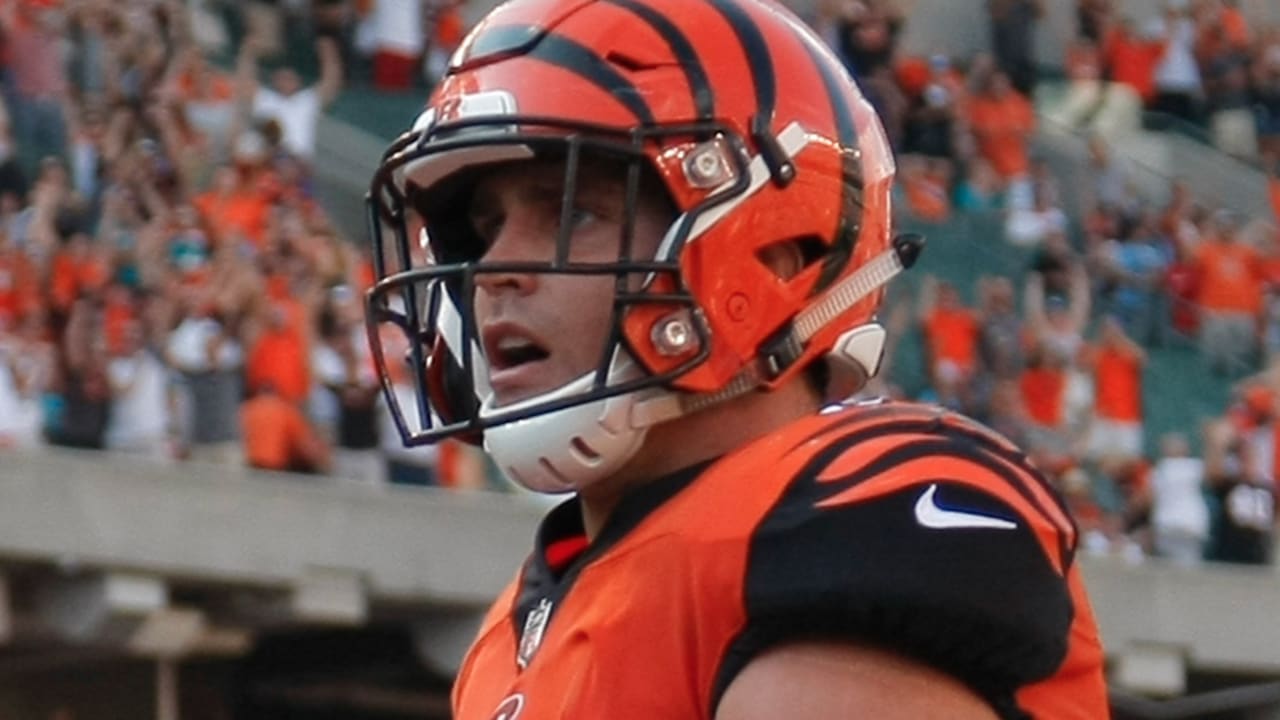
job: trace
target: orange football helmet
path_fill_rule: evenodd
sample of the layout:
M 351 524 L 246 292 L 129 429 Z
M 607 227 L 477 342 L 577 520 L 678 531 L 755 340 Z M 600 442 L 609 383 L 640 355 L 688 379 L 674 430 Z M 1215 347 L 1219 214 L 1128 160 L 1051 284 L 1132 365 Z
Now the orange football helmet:
M 874 320 L 886 280 L 914 260 L 918 242 L 890 242 L 890 191 L 895 165 L 878 118 L 838 59 L 799 19 L 773 0 L 513 0 L 492 11 L 464 40 L 418 122 L 388 149 L 372 184 L 369 207 L 378 281 L 368 297 L 370 333 L 398 424 L 408 445 L 454 437 L 481 438 L 500 466 L 521 483 L 543 490 L 571 489 L 608 474 L 635 451 L 649 426 L 743 392 L 776 386 L 823 357 L 865 379 L 876 372 L 884 334 Z M 637 293 L 619 281 L 613 309 L 614 331 L 597 370 L 553 392 L 505 408 L 488 403 L 487 368 L 471 307 L 477 275 L 514 270 L 487 263 L 452 208 L 459 179 L 478 166 L 544 157 L 564 159 L 566 199 L 571 204 L 579 160 L 594 154 L 622 163 L 631 210 L 643 175 L 659 179 L 677 213 L 655 257 L 629 257 L 627 240 L 616 262 L 584 267 L 559 258 L 513 269 L 518 272 L 593 273 L 645 279 Z M 381 341 L 384 325 L 407 334 L 416 408 L 399 407 Z M 782 278 L 761 258 L 778 244 L 795 245 L 805 258 L 802 270 Z

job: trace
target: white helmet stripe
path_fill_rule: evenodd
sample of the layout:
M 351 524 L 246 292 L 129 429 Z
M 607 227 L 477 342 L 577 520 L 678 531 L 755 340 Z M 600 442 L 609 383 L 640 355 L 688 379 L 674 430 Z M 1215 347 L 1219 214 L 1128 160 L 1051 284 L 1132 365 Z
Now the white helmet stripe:
M 748 188 L 742 193 L 705 211 L 697 217 L 686 241 L 691 242 L 707 232 L 718 222 L 759 191 L 770 178 L 770 171 L 762 156 L 756 155 L 749 165 L 750 180 Z M 793 122 L 784 129 L 778 138 L 780 145 L 785 152 L 788 158 L 794 158 L 810 141 L 809 135 L 799 123 Z M 656 255 L 657 260 L 668 260 L 675 238 L 676 229 L 683 225 L 687 216 L 680 216 L 673 224 L 662 242 Z M 732 180 L 722 185 L 713 192 L 710 197 L 728 191 L 736 181 Z

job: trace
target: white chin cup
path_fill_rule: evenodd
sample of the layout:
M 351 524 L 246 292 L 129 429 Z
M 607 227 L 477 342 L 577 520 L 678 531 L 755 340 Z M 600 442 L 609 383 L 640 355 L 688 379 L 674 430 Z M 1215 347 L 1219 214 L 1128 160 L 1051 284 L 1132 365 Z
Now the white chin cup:
M 633 411 L 641 393 L 634 392 L 590 402 L 489 428 L 484 431 L 484 447 L 501 471 L 516 483 L 536 492 L 555 493 L 574 491 L 612 474 L 631 458 L 642 445 L 649 425 L 635 426 L 632 421 Z M 501 408 L 495 407 L 492 393 L 484 399 L 480 412 L 481 418 L 585 393 L 593 388 L 595 372 L 591 372 L 553 391 Z M 611 386 L 640 376 L 640 369 L 626 352 L 618 349 L 610 365 L 608 382 Z

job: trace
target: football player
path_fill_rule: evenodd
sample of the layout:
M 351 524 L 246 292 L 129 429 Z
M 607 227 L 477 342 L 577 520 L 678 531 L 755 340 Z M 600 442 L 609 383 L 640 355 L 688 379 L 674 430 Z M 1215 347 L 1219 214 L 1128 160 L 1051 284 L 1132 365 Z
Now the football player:
M 877 372 L 885 333 L 875 320 L 886 282 L 915 259 L 921 241 L 890 233 L 892 155 L 873 111 L 835 56 L 787 10 L 772 0 L 514 0 L 494 10 L 468 35 L 414 128 L 388 149 L 369 198 L 378 280 L 369 297 L 370 334 L 386 376 L 410 377 L 416 393 L 389 393 L 400 429 L 409 445 L 458 438 L 481 444 L 506 476 L 537 492 L 571 494 L 544 519 L 531 554 L 489 613 L 455 683 L 454 712 L 462 720 L 569 718 L 710 719 L 802 717 L 1098 719 L 1107 716 L 1101 644 L 1075 561 L 1077 533 L 1060 500 L 1018 450 L 983 426 L 937 408 L 906 404 L 836 404 Z

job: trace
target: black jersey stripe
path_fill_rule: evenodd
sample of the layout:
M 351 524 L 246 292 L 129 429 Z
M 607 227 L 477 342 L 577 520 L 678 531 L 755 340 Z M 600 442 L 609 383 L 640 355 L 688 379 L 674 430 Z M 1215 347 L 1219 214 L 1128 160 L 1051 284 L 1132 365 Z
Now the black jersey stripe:
M 634 14 L 646 22 L 661 36 L 671 49 L 685 75 L 699 119 L 709 120 L 714 117 L 714 92 L 698 54 L 686 35 L 674 23 L 652 8 L 632 0 L 606 0 L 609 2 Z
M 821 490 L 812 482 L 813 502 L 819 502 L 827 495 L 833 495 L 872 478 L 899 463 L 929 455 L 950 456 L 974 462 L 999 476 L 1050 523 L 1059 528 L 1055 516 L 1032 491 L 1029 483 L 1037 483 L 1048 492 L 1058 506 L 1058 514 L 1073 523 L 1060 537 L 1060 552 L 1065 567 L 1073 563 L 1074 551 L 1070 540 L 1077 532 L 1070 514 L 1056 490 L 1044 480 L 1040 472 L 1030 464 L 1021 452 L 1005 447 L 980 430 L 949 425 L 939 416 L 932 417 L 886 420 L 833 439 L 828 446 L 815 456 L 794 476 L 793 483 L 808 483 L 840 455 L 860 443 L 876 438 L 899 434 L 924 434 L 932 437 L 903 443 L 890 449 L 878 459 L 872 459 L 857 472 L 838 481 L 822 484 Z M 865 414 L 859 413 L 846 422 L 851 423 L 866 419 Z M 892 407 L 870 409 L 891 415 Z M 825 435 L 834 428 L 829 428 L 821 434 Z
M 654 116 L 647 102 L 632 82 L 611 67 L 609 63 L 589 48 L 569 38 L 550 32 L 529 50 L 529 56 L 557 66 L 575 74 L 611 95 L 628 108 L 633 115 L 643 124 L 653 124 Z

